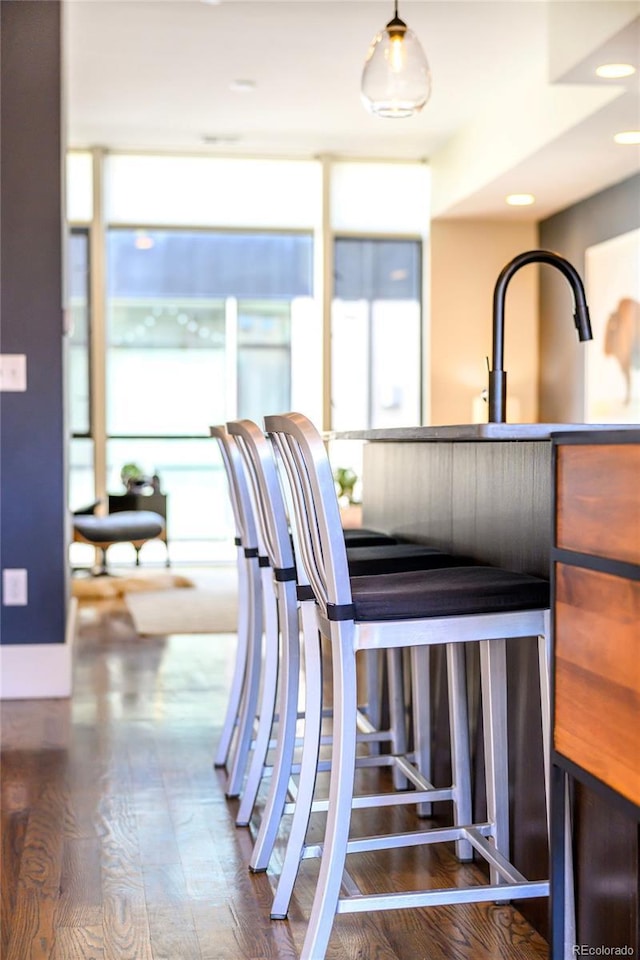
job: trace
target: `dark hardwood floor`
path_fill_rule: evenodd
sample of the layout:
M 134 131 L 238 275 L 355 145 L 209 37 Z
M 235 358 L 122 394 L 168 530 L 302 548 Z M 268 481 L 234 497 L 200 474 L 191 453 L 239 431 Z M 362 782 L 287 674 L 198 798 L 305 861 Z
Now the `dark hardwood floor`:
M 123 603 L 105 601 L 81 604 L 75 656 L 75 686 L 72 700 L 22 701 L 2 703 L 2 924 L 0 956 L 7 960 L 293 960 L 300 951 L 318 864 L 304 862 L 288 921 L 269 921 L 270 876 L 250 874 L 247 868 L 253 832 L 234 827 L 235 804 L 224 799 L 224 773 L 212 769 L 212 757 L 223 717 L 235 639 L 224 634 L 138 638 Z M 337 918 L 328 956 L 330 960 L 542 960 L 548 955 L 546 942 L 509 906 L 491 904 L 400 911 Z M 349 859 L 352 874 L 363 881 L 398 889 L 429 883 L 436 885 L 475 868 L 458 866 L 448 850 L 436 857 L 419 848 Z M 354 817 L 356 826 L 369 831 L 380 815 L 372 811 Z M 410 828 L 412 813 L 394 814 L 398 822 Z M 390 811 L 382 811 L 385 826 L 389 827 Z

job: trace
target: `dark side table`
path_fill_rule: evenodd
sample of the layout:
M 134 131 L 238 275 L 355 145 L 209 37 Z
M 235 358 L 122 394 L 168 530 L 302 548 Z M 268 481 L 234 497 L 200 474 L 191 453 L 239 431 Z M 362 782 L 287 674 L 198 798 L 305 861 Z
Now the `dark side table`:
M 162 516 L 165 521 L 164 531 L 158 538 L 164 540 L 167 552 L 165 566 L 170 567 L 167 525 L 167 495 L 159 492 L 143 493 L 128 492 L 116 495 L 108 494 L 108 514 L 126 511 L 152 511 Z

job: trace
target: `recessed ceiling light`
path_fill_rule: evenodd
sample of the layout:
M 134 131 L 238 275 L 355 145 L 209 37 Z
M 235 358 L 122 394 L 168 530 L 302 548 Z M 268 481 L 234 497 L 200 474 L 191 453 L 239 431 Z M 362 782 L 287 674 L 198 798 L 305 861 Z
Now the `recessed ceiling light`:
M 508 205 L 517 206 L 527 206 L 535 203 L 535 197 L 531 194 L 523 193 L 521 194 L 510 194 L 505 198 Z
M 230 90 L 241 93 L 253 92 L 256 87 L 256 81 L 249 79 L 237 79 L 232 81 L 229 85 Z
M 619 144 L 630 145 L 640 144 L 640 130 L 631 130 L 617 133 L 614 137 L 614 141 Z
M 636 72 L 636 68 L 632 65 L 627 63 L 607 63 L 596 68 L 596 75 L 602 78 L 611 79 L 618 79 L 627 77 L 632 75 Z

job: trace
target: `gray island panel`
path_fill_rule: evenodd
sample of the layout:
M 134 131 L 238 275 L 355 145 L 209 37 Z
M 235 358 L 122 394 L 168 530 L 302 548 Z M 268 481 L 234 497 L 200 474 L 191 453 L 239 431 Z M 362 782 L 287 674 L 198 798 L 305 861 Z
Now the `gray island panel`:
M 455 553 L 469 555 L 478 561 L 548 578 L 551 535 L 551 444 L 549 440 L 521 442 L 505 441 L 479 444 L 474 441 L 444 441 L 435 442 L 368 442 L 364 451 L 364 487 L 363 524 L 414 541 L 426 543 Z

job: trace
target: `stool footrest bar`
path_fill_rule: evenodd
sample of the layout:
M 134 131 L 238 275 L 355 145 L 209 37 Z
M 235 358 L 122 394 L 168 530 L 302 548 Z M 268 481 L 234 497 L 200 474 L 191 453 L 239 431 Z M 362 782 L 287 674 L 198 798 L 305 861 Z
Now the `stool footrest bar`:
M 474 903 L 545 897 L 549 895 L 549 881 L 530 881 L 525 883 L 505 885 L 489 885 L 463 888 L 449 888 L 440 890 L 357 896 L 339 900 L 336 912 L 340 914 L 384 910 L 412 908 L 467 903 Z

